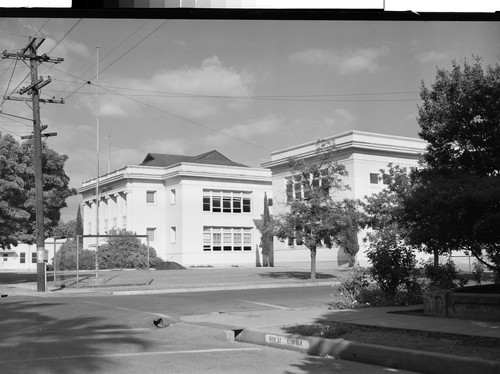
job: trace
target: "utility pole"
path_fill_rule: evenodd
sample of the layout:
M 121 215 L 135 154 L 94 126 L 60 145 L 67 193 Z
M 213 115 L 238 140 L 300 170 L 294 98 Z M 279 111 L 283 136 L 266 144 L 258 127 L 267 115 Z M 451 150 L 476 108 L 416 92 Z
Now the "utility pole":
M 46 268 L 47 254 L 45 250 L 45 230 L 43 214 L 43 182 L 42 159 L 42 149 L 41 136 L 52 136 L 56 133 L 42 134 L 42 132 L 46 127 L 42 128 L 40 121 L 40 112 L 39 103 L 44 102 L 59 103 L 63 105 L 64 101 L 55 99 L 47 100 L 40 99 L 39 94 L 41 88 L 51 82 L 50 76 L 47 80 L 38 77 L 37 68 L 42 62 L 59 63 L 64 60 L 61 58 L 51 58 L 44 54 L 40 56 L 37 55 L 37 50 L 45 40 L 45 38 L 30 38 L 28 45 L 19 52 L 15 53 L 4 51 L 1 57 L 5 59 L 30 60 L 31 84 L 19 90 L 19 94 L 22 95 L 26 92 L 31 95 L 31 99 L 6 96 L 5 99 L 10 100 L 32 102 L 33 120 L 34 156 L 35 182 L 35 196 L 36 204 L 35 208 L 36 220 L 36 228 L 35 232 L 37 253 L 37 292 L 46 292 Z M 30 136 L 22 138 L 32 138 Z

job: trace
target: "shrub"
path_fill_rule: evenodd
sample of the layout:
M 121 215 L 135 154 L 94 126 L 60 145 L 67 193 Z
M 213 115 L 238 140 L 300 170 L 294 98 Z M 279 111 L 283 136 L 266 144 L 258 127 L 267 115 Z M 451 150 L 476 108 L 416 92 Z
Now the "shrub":
M 474 281 L 479 285 L 484 281 L 486 277 L 485 272 L 485 266 L 476 260 L 473 264 L 472 276 Z
M 361 296 L 364 290 L 365 290 L 369 287 L 370 283 L 367 276 L 359 266 L 354 266 L 348 271 L 346 275 L 340 276 L 340 286 L 334 286 L 335 290 L 332 296 L 332 300 L 325 306 L 329 309 L 348 309 L 364 307 L 368 305 L 361 303 Z
M 428 289 L 450 289 L 458 287 L 462 287 L 469 281 L 459 274 L 459 271 L 452 260 L 448 259 L 445 264 L 439 264 L 436 268 L 431 260 L 427 262 L 423 266 L 426 278 L 429 280 Z
M 405 246 L 403 242 L 398 235 L 389 230 L 381 230 L 368 236 L 370 241 L 367 256 L 371 264 L 370 273 L 373 278 L 388 299 L 395 301 L 397 294 L 402 292 L 410 295 L 420 288 L 417 280 L 417 275 L 418 271 L 416 257 L 412 248 Z
M 77 248 L 76 244 L 76 240 L 72 239 L 68 239 L 65 243 L 62 244 L 60 248 L 56 253 L 54 260 L 57 270 L 76 270 L 76 252 Z M 80 249 L 78 256 L 78 264 L 79 270 L 90 270 L 95 269 L 95 251 L 84 249 Z

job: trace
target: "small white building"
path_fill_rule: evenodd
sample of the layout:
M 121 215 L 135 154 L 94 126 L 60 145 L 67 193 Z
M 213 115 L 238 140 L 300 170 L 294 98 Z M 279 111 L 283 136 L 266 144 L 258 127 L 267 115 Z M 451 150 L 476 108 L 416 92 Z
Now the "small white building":
M 352 189 L 336 194 L 336 198 L 347 198 L 362 199 L 366 196 L 376 193 L 384 188 L 384 183 L 380 179 L 380 169 L 386 169 L 389 163 L 406 167 L 416 166 L 426 147 L 426 142 L 420 139 L 357 131 L 350 131 L 327 138 L 333 140 L 338 151 L 335 156 L 337 161 L 345 166 L 348 172 L 348 176 L 345 181 Z M 312 161 L 316 151 L 316 141 L 315 141 L 272 152 L 270 161 L 261 165 L 272 170 L 272 192 L 274 204 L 273 211 L 275 216 L 286 210 L 287 194 L 287 185 L 293 189 L 295 184 L 291 183 L 292 173 L 289 163 L 290 156 Z M 290 262 L 305 262 L 310 261 L 310 251 L 305 247 L 292 242 L 280 242 L 275 237 L 274 246 L 274 260 L 277 265 Z M 323 248 L 319 248 L 317 256 L 317 262 L 328 261 L 338 265 L 347 263 L 347 257 L 342 250 Z M 365 255 L 362 240 L 365 235 L 363 231 L 359 235 L 360 250 L 357 256 L 357 261 L 363 266 L 367 266 L 367 259 Z M 295 195 L 296 191 L 288 191 L 288 193 Z
M 37 253 L 36 244 L 31 245 L 23 243 L 19 243 L 17 246 L 13 246 L 9 249 L 0 249 L 0 271 L 9 272 L 37 272 Z M 53 265 L 54 254 L 58 251 L 61 245 L 66 242 L 67 239 L 62 239 L 49 237 L 45 239 L 45 243 L 44 244 L 47 255 L 47 263 Z
M 251 265 L 256 263 L 256 249 L 260 243 L 260 233 L 255 225 L 262 219 L 265 193 L 271 199 L 271 173 L 269 169 L 248 167 L 232 161 L 217 151 L 212 151 L 196 156 L 173 155 L 149 153 L 140 165 L 127 166 L 99 177 L 99 214 L 97 220 L 96 179 L 84 182 L 78 191 L 83 197 L 83 211 L 84 235 L 106 234 L 113 228 L 129 230 L 139 235 L 147 235 L 151 246 L 163 260 L 175 261 L 185 266 L 224 265 Z M 84 247 L 91 247 L 97 240 L 89 238 L 84 241 Z

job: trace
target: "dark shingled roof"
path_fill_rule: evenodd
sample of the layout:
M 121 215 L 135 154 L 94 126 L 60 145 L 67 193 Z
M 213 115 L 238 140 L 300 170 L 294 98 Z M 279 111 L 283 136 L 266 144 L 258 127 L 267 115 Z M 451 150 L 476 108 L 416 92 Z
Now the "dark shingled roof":
M 207 164 L 229 166 L 247 167 L 246 165 L 240 164 L 232 161 L 217 151 L 214 150 L 195 156 L 176 155 L 153 153 L 148 153 L 144 160 L 140 165 L 143 166 L 152 166 L 165 167 L 170 166 L 184 162 L 202 164 Z

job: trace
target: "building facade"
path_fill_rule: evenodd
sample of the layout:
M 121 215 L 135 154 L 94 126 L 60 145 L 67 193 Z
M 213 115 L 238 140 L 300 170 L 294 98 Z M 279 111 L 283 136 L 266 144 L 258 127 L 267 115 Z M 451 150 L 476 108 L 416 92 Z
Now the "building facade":
M 9 249 L 0 249 L 0 271 L 8 272 L 12 271 L 19 272 L 36 272 L 37 268 L 37 251 L 36 244 L 31 245 L 23 243 L 19 243 L 17 246 L 13 246 Z M 54 265 L 54 257 L 62 244 L 66 242 L 66 239 L 62 239 L 49 237 L 45 239 L 45 249 L 47 253 L 47 259 L 48 263 Z
M 151 246 L 163 260 L 175 261 L 185 266 L 228 265 L 250 265 L 256 262 L 256 249 L 260 243 L 260 233 L 256 226 L 262 218 L 265 194 L 271 198 L 271 174 L 269 169 L 247 167 L 232 161 L 215 150 L 196 156 L 188 156 L 157 154 L 148 154 L 140 165 L 128 166 L 99 177 L 99 204 L 96 204 L 96 178 L 85 182 L 78 191 L 83 197 L 84 235 L 106 234 L 112 229 L 125 229 L 140 235 L 147 235 Z M 86 238 L 84 247 L 95 246 L 96 239 Z
M 350 186 L 350 190 L 339 192 L 333 197 L 338 199 L 347 198 L 360 199 L 380 191 L 384 188 L 384 182 L 380 177 L 382 168 L 386 170 L 389 163 L 403 167 L 412 167 L 417 166 L 418 161 L 425 150 L 426 143 L 420 139 L 356 131 L 350 131 L 327 138 L 336 146 L 335 160 L 345 166 L 348 172 L 345 182 Z M 315 141 L 272 152 L 270 161 L 261 165 L 272 170 L 272 192 L 274 204 L 273 211 L 276 216 L 286 209 L 287 196 L 300 197 L 300 192 L 293 182 L 292 177 L 292 171 L 289 165 L 290 156 L 306 160 L 312 160 L 316 153 L 316 141 Z M 274 253 L 275 263 L 306 262 L 310 260 L 310 252 L 307 248 L 292 241 L 282 242 L 274 239 Z M 347 264 L 348 256 L 337 248 L 322 248 L 318 250 L 317 260 L 332 262 L 338 265 Z M 364 250 L 362 239 L 367 233 L 361 231 L 358 236 L 360 249 L 356 260 L 363 266 L 367 265 L 367 259 Z

